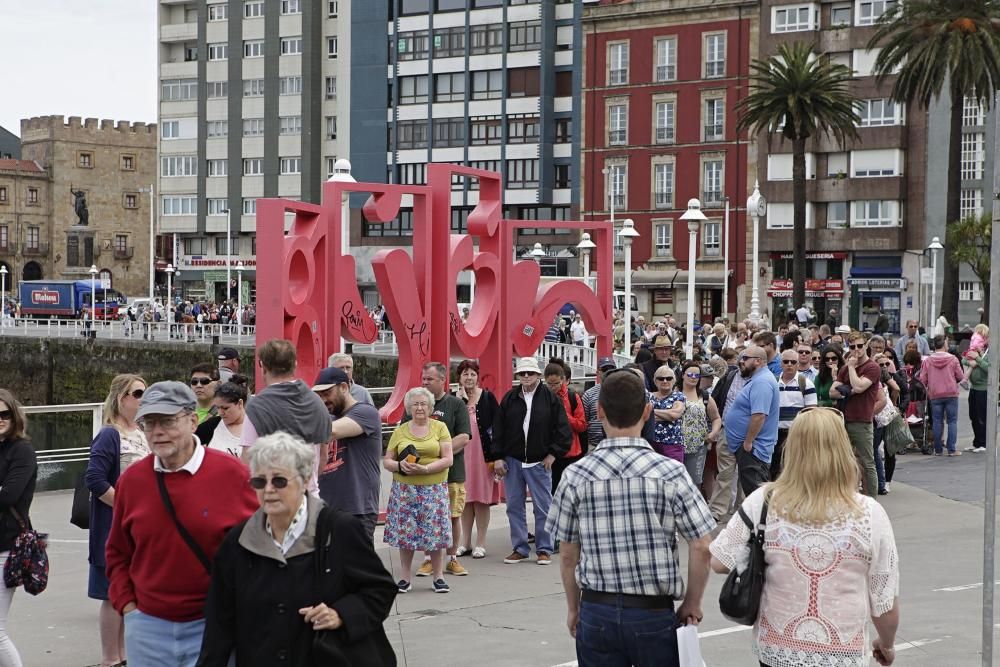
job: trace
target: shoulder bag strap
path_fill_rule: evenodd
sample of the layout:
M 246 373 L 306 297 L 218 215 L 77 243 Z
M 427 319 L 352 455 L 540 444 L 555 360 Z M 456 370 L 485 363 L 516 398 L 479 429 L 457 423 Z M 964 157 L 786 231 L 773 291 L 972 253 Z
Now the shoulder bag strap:
M 13 505 L 8 508 L 10 513 L 11 513 L 19 525 L 21 532 L 31 529 L 30 523 L 25 521 L 20 514 Z
M 189 548 L 195 555 L 203 566 L 207 573 L 211 574 L 211 563 L 208 557 L 204 551 L 179 520 L 176 513 L 165 484 L 164 473 L 157 471 L 157 482 L 162 500 L 178 532 Z
M 757 528 L 757 538 L 760 545 L 764 545 L 764 535 L 768 512 L 769 500 L 769 494 L 765 494 L 759 522 Z

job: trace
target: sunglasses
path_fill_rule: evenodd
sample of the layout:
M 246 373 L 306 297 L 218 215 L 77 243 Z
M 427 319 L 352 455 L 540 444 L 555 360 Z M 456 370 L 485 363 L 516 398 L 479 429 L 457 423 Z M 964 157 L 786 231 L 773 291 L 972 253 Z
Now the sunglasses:
M 859 344 L 855 344 L 849 345 L 849 349 L 863 349 L 865 346 L 864 342 Z
M 0 411 L 0 420 L 9 421 L 13 420 L 13 411 L 9 410 Z
M 812 350 L 804 349 L 800 349 L 799 351 L 798 349 L 798 354 L 802 355 L 805 354 L 811 354 L 812 352 Z
M 742 362 L 746 360 L 754 359 L 758 360 L 762 360 L 762 357 L 756 356 L 740 355 L 742 356 L 738 357 L 738 361 Z
M 817 406 L 810 406 L 804 408 L 800 410 L 799 414 L 803 414 L 807 413 L 811 411 L 821 410 L 825 410 L 834 412 L 842 418 L 844 416 L 842 411 L 836 408 L 831 407 Z
M 210 378 L 191 378 L 190 383 L 192 387 L 200 385 L 205 387 L 214 381 Z
M 839 358 L 832 356 L 824 358 L 826 359 L 824 360 L 829 363 L 830 362 L 839 362 Z
M 700 373 L 685 373 L 685 377 L 693 379 L 699 379 L 702 377 Z
M 891 364 L 890 362 L 880 363 L 879 365 L 884 368 L 887 368 L 891 366 Z
M 671 376 L 656 376 L 655 379 L 657 381 L 673 381 L 675 377 Z
M 523 372 L 518 372 L 516 375 L 523 378 L 537 375 L 539 374 L 529 371 L 521 371 Z
M 136 389 L 131 392 L 127 392 L 126 395 L 132 397 L 137 400 L 142 398 L 144 394 L 144 389 Z
M 250 477 L 249 482 L 251 487 L 256 490 L 264 490 L 268 482 L 268 478 L 261 476 L 256 477 Z M 274 476 L 269 480 L 274 489 L 281 489 L 286 488 L 289 482 L 289 479 L 283 476 Z
M 788 360 L 782 360 L 781 364 L 790 365 L 797 365 L 799 361 L 790 359 Z

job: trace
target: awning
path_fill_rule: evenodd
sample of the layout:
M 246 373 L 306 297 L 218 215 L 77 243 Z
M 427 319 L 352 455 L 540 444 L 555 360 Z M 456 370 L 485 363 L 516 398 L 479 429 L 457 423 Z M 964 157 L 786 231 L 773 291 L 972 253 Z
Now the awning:
M 689 272 L 685 270 L 672 269 L 668 270 L 639 270 L 633 271 L 631 279 L 633 287 L 687 288 Z M 696 286 L 708 288 L 723 288 L 725 272 L 720 270 L 696 270 Z M 621 287 L 622 279 L 616 276 L 616 284 Z
M 699 287 L 723 288 L 725 283 L 725 272 L 721 270 L 695 270 L 695 285 Z M 676 288 L 688 286 L 689 272 L 685 270 L 679 270 L 674 278 L 672 286 Z

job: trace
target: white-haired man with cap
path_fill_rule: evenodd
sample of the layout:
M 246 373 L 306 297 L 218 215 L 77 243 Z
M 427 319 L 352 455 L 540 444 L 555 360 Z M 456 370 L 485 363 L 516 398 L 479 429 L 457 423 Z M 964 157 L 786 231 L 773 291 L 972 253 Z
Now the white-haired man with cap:
M 554 538 L 544 527 L 551 500 L 551 468 L 554 461 L 569 451 L 572 434 L 563 404 L 540 380 L 541 370 L 536 359 L 524 356 L 517 361 L 515 372 L 519 385 L 508 391 L 500 402 L 493 428 L 493 446 L 488 458 L 494 461 L 494 473 L 504 479 L 513 552 L 503 561 L 508 564 L 515 564 L 527 559 L 530 553 L 526 514 L 526 491 L 530 490 L 533 504 L 537 561 L 539 565 L 550 565 Z
M 353 369 L 354 365 L 352 356 L 345 353 L 335 353 L 330 356 L 328 361 L 329 367 L 339 369 L 345 372 L 349 378 L 350 392 L 355 401 L 373 406 L 373 401 L 370 392 L 363 386 L 355 382 L 353 376 Z
M 240 370 L 240 360 L 239 353 L 234 347 L 224 347 L 219 350 L 217 355 L 220 383 L 228 382 L 234 374 L 238 374 Z
M 196 399 L 191 389 L 180 382 L 159 382 L 149 387 L 143 396 L 135 419 L 145 434 L 153 454 L 130 466 L 120 478 L 115 490 L 115 510 L 106 549 L 110 601 L 116 610 L 124 615 L 126 650 L 134 665 L 194 666 L 199 655 L 204 627 L 203 609 L 209 586 L 211 560 L 229 530 L 251 516 L 260 505 L 248 483 L 248 469 L 234 457 L 202 446 L 194 432 L 197 426 Z

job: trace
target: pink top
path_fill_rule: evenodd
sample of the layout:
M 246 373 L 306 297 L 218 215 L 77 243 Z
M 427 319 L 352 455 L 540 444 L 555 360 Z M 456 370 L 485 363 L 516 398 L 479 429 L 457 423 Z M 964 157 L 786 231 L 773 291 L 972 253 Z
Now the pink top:
M 959 393 L 959 383 L 965 379 L 960 363 L 956 357 L 947 352 L 937 351 L 923 360 L 919 374 L 919 378 L 927 388 L 927 396 L 931 399 L 957 397 Z
M 807 526 L 790 523 L 769 511 L 765 532 L 765 581 L 758 618 L 753 634 L 753 649 L 760 661 L 773 667 L 821 666 L 835 664 L 842 667 L 867 667 L 870 663 L 870 643 L 868 639 L 867 622 L 870 616 L 878 617 L 891 610 L 898 593 L 898 557 L 891 524 L 883 508 L 870 497 L 856 494 L 864 512 L 857 518 L 837 518 L 821 526 Z M 745 568 L 749 529 L 737 513 L 711 544 L 711 554 L 731 570 L 740 558 Z M 754 492 L 744 501 L 743 510 L 755 522 L 761 513 L 766 485 Z

